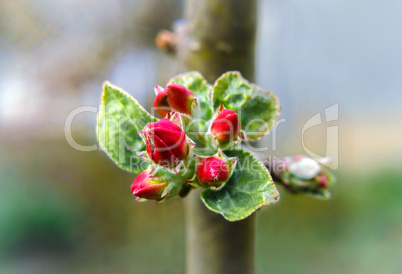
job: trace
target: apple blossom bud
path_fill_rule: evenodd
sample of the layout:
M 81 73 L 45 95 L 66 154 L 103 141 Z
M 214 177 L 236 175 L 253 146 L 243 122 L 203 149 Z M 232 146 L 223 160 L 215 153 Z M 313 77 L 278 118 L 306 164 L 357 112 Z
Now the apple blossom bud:
M 186 159 L 188 152 L 188 141 L 186 135 L 182 129 L 168 119 L 161 119 L 163 120 L 147 124 L 141 133 L 146 144 L 146 150 L 151 160 L 158 164 L 169 168 L 173 167 L 181 160 Z
M 307 180 L 310 179 L 314 178 L 320 172 L 322 168 L 321 164 L 315 160 L 309 157 L 305 157 L 295 156 L 289 165 L 289 171 L 293 174 L 299 178 Z
M 166 86 L 165 90 L 163 90 L 159 87 L 155 87 L 156 94 L 156 98 L 154 102 L 154 106 L 156 111 L 164 118 L 171 111 L 177 112 L 188 115 L 192 115 L 193 113 L 194 104 L 198 104 L 197 103 L 196 95 L 187 88 L 181 85 L 172 83 Z
M 239 121 L 238 116 L 233 110 L 223 108 L 223 104 L 218 109 L 214 120 L 211 127 L 211 132 L 216 138 L 220 144 L 226 144 L 233 141 L 237 141 L 241 126 Z
M 142 171 L 135 179 L 131 185 L 131 192 L 136 196 L 141 199 L 158 200 L 164 198 L 164 191 L 168 183 L 160 180 L 152 175 L 146 170 Z
M 229 179 L 230 172 L 230 168 L 228 163 L 224 159 L 217 157 L 213 156 L 201 160 L 198 164 L 196 172 L 197 179 L 200 185 L 207 187 L 218 187 L 220 186 Z
M 281 183 L 290 191 L 294 193 L 298 193 L 300 192 L 317 194 L 318 193 L 325 194 L 325 198 L 329 198 L 329 192 L 326 191 L 330 184 L 335 183 L 335 178 L 322 162 L 321 159 L 315 159 L 302 155 L 290 157 L 285 157 L 282 159 L 276 159 L 270 163 L 270 169 L 276 182 Z M 330 159 L 325 159 L 326 164 L 330 163 Z

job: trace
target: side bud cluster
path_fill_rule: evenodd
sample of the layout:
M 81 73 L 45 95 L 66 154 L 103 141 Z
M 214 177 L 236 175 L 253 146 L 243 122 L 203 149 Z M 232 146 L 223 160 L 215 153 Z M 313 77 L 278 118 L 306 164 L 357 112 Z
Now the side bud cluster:
M 272 162 L 270 167 L 274 179 L 278 182 L 283 184 L 290 192 L 295 193 L 305 192 L 315 194 L 325 193 L 329 195 L 326 191 L 329 185 L 335 181 L 334 176 L 324 167 L 330 163 L 330 159 L 328 158 L 315 159 L 302 155 L 291 157 L 285 157 L 282 159 L 278 159 Z
M 156 98 L 154 102 L 154 107 L 157 113 L 161 115 L 165 119 L 170 112 L 178 112 L 185 115 L 193 116 L 198 108 L 198 102 L 196 96 L 187 88 L 181 85 L 172 83 L 166 86 L 164 90 L 159 86 L 155 86 Z

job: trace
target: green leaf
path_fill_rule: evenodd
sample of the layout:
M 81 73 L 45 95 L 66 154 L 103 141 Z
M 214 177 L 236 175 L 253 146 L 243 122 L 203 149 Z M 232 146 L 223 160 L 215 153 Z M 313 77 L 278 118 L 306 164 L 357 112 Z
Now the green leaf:
M 130 172 L 138 173 L 147 168 L 148 164 L 142 159 L 138 157 L 138 153 L 145 150 L 145 145 L 137 131 L 142 130 L 147 123 L 157 121 L 157 119 L 149 114 L 133 97 L 121 89 L 105 81 L 103 89 L 102 99 L 98 115 L 97 126 L 97 132 L 98 140 L 102 148 L 113 161 L 121 168 Z
M 201 194 L 201 198 L 206 206 L 213 211 L 222 214 L 224 218 L 230 221 L 237 221 L 246 218 L 259 208 L 265 205 L 272 204 L 279 200 L 279 194 L 266 167 L 249 153 L 242 150 L 226 151 L 225 154 L 229 157 L 237 157 L 237 164 L 233 174 L 229 181 L 226 183 L 225 187 L 218 191 L 206 190 Z
M 254 141 L 259 139 L 266 135 L 273 126 L 280 112 L 280 107 L 277 97 L 271 92 L 253 84 L 251 84 L 238 72 L 232 71 L 224 74 L 215 82 L 213 89 L 213 104 L 215 109 L 222 103 L 226 108 L 234 110 L 238 114 L 243 131 L 244 130 L 249 141 Z
M 245 132 L 247 136 L 248 140 L 252 141 L 257 140 L 261 138 L 267 134 L 274 125 L 276 120 L 279 115 L 280 111 L 279 103 L 277 98 L 272 92 L 263 90 L 259 87 L 255 86 L 254 94 L 252 98 L 241 108 L 240 115 L 240 121 Z
M 192 71 L 190 72 L 178 75 L 169 80 L 168 84 L 173 82 L 180 85 L 184 86 L 191 90 L 196 96 L 200 103 L 201 117 L 205 121 L 210 119 L 212 117 L 213 111 L 210 101 L 210 97 L 212 90 L 212 88 L 200 73 L 196 71 Z
M 252 97 L 253 92 L 253 88 L 248 81 L 241 76 L 240 72 L 234 71 L 229 72 L 225 73 L 219 78 L 216 81 L 213 88 L 213 103 L 215 110 L 222 104 L 227 108 L 231 109 L 237 112 L 240 108 L 244 106 L 247 101 Z

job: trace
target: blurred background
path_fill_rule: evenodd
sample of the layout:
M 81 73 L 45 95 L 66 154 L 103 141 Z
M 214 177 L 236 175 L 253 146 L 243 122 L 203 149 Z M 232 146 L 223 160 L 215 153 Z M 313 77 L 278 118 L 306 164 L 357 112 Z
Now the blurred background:
M 67 116 L 77 107 L 99 105 L 103 80 L 108 80 L 128 91 L 142 104 L 149 108 L 154 98 L 153 84 L 163 85 L 176 72 L 173 59 L 155 49 L 154 38 L 160 29 L 168 29 L 182 14 L 182 0 L 141 0 L 97 1 L 1 0 L 0 5 L 0 273 L 174 273 L 183 273 L 185 256 L 183 207 L 181 199 L 174 199 L 162 205 L 135 202 L 128 188 L 135 176 L 119 169 L 99 150 L 84 152 L 72 148 L 66 140 L 64 129 Z M 281 201 L 259 211 L 257 233 L 257 273 L 398 273 L 402 268 L 402 170 L 401 105 L 402 75 L 402 1 L 344 0 L 332 1 L 310 0 L 260 0 L 257 48 L 257 84 L 275 91 L 281 103 L 283 123 L 278 126 L 276 145 L 270 153 L 277 156 L 306 154 L 302 142 L 302 128 L 309 118 L 338 103 L 339 119 L 312 128 L 305 132 L 304 146 L 317 154 L 326 155 L 327 127 L 335 127 L 339 129 L 337 183 L 332 189 L 333 199 L 326 201 L 289 195 L 279 186 Z M 96 113 L 84 112 L 74 118 L 72 128 L 72 137 L 79 145 L 96 145 L 95 125 Z M 265 143 L 272 144 L 272 136 L 268 136 Z

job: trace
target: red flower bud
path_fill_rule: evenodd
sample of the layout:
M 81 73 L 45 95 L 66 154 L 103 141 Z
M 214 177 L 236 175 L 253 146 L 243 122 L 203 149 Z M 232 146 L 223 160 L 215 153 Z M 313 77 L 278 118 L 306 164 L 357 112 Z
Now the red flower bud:
M 230 175 L 230 168 L 228 163 L 224 159 L 214 156 L 201 160 L 197 167 L 196 173 L 199 184 L 206 187 L 218 187 L 228 180 Z
M 150 158 L 156 163 L 169 168 L 173 167 L 181 160 L 186 158 L 188 151 L 187 139 L 186 135 L 181 128 L 166 118 L 159 121 L 147 124 L 142 132 L 146 145 L 146 150 Z
M 164 119 L 168 113 L 172 111 L 177 112 L 184 114 L 191 115 L 194 102 L 197 103 L 197 100 L 193 92 L 192 92 L 187 88 L 181 85 L 172 83 L 166 86 L 165 90 L 163 90 L 159 87 L 154 87 L 157 94 L 154 103 L 155 109 Z
M 218 114 L 212 124 L 211 128 L 211 132 L 217 139 L 220 144 L 225 144 L 238 139 L 238 135 L 240 131 L 241 126 L 239 121 L 238 116 L 233 110 L 223 108 L 222 104 L 217 111 Z
M 155 89 L 156 97 L 154 101 L 154 106 L 155 110 L 161 117 L 165 118 L 167 115 L 171 110 L 167 101 L 167 94 L 161 87 L 157 86 L 155 86 Z
M 153 200 L 157 200 L 161 199 L 165 196 L 164 191 L 169 182 L 163 182 L 151 176 L 147 170 L 145 170 L 136 177 L 131 186 L 131 192 L 139 198 L 141 198 Z

